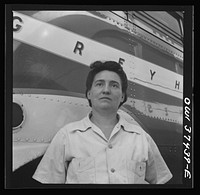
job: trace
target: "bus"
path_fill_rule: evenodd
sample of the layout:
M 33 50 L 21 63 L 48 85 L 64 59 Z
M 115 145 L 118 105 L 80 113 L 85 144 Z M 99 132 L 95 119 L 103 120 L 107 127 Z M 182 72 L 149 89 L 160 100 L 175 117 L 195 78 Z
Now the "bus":
M 21 183 L 31 181 L 31 177 L 52 139 L 58 130 L 66 124 L 84 117 L 91 109 L 85 96 L 85 85 L 86 77 L 89 71 L 89 65 L 96 60 L 112 60 L 120 63 L 127 75 L 128 81 L 128 99 L 119 110 L 128 121 L 140 125 L 155 141 L 165 161 L 174 177 L 167 183 L 172 184 L 182 184 L 182 165 L 183 105 L 183 41 L 184 37 L 183 24 L 183 12 L 179 11 L 96 11 L 48 10 L 30 11 L 13 11 L 13 68 L 12 139 L 13 183 Z

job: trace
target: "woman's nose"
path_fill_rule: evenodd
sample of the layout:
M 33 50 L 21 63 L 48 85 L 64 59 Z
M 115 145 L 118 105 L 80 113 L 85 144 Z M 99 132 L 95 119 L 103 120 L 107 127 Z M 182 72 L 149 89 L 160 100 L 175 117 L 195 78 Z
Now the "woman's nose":
M 107 84 L 105 84 L 103 88 L 103 93 L 108 94 L 110 94 L 110 86 Z

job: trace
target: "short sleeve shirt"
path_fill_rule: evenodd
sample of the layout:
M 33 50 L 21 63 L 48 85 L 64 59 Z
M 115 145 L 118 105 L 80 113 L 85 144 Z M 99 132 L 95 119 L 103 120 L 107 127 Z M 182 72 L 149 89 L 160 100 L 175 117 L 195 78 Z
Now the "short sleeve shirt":
M 57 132 L 39 164 L 33 176 L 34 179 L 42 183 L 88 183 L 111 184 L 164 184 L 172 178 L 172 175 L 161 155 L 155 143 L 149 134 L 147 134 L 140 126 L 127 122 L 120 114 L 118 123 L 115 126 L 109 139 L 107 139 L 99 128 L 90 121 L 89 114 L 86 117 L 79 121 L 68 124 Z

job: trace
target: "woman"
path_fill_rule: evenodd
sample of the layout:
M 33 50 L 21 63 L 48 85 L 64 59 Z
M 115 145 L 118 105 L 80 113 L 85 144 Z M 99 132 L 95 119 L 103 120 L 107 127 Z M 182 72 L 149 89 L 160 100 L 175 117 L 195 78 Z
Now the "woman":
M 126 75 L 120 64 L 113 61 L 109 61 L 103 62 L 97 61 L 90 65 L 91 70 L 88 75 L 86 83 L 86 96 L 91 107 L 92 111 L 83 119 L 66 125 L 56 134 L 32 177 L 42 183 L 87 183 L 120 184 L 161 184 L 165 183 L 171 179 L 172 175 L 162 157 L 153 139 L 140 127 L 136 125 L 128 123 L 121 115 L 117 113 L 120 106 L 127 100 L 127 96 L 126 92 L 128 83 Z

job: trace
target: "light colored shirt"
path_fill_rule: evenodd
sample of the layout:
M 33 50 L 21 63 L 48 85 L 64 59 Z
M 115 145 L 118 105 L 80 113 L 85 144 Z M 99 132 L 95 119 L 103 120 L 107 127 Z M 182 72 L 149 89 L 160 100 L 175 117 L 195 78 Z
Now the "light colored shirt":
M 79 121 L 68 124 L 57 132 L 32 177 L 42 183 L 82 183 L 115 184 L 164 184 L 172 178 L 172 175 L 162 157 L 154 141 L 140 126 L 129 123 L 119 114 L 119 120 L 113 130 L 109 139 L 107 140 L 101 130 L 94 124 L 90 121 L 89 114 L 85 118 Z

